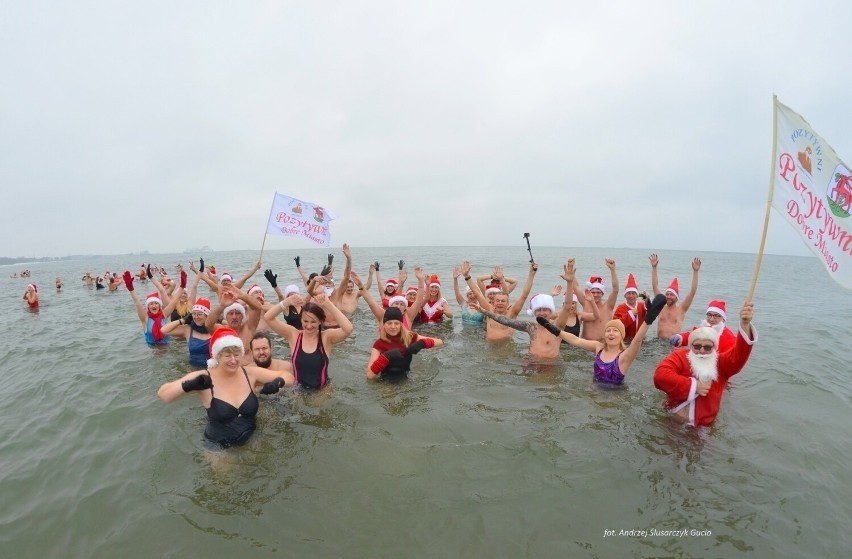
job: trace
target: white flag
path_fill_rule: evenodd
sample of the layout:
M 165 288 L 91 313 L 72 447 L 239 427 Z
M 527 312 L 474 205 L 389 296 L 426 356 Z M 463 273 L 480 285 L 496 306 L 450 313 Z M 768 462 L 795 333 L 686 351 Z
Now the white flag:
M 303 237 L 321 246 L 330 246 L 330 237 L 329 222 L 336 217 L 328 210 L 315 204 L 299 200 L 276 192 L 270 212 L 267 229 L 268 234 Z
M 852 207 L 852 173 L 835 152 L 811 127 L 801 116 L 775 99 L 776 136 L 775 140 L 772 205 L 799 234 L 811 251 L 818 256 L 833 279 L 847 289 L 852 289 L 852 219 L 849 214 Z

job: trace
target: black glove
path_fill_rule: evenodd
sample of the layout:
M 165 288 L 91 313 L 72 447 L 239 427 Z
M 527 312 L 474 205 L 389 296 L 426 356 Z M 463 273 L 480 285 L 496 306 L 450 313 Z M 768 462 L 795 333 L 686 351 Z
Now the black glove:
M 199 261 L 200 263 L 199 272 L 204 272 L 205 265 L 204 262 L 203 258 L 200 258 Z
M 328 254 L 327 259 L 328 257 L 328 265 L 330 268 L 333 262 L 334 255 L 332 254 Z
M 666 304 L 666 297 L 662 294 L 658 294 L 653 299 L 647 309 L 644 320 L 646 324 L 651 325 L 656 319 Z
M 560 336 L 561 332 L 559 328 L 544 317 L 538 316 L 540 317 L 536 317 L 536 321 L 549 332 L 555 336 Z
M 320 274 L 321 276 L 325 276 L 331 272 L 331 267 L 327 265 L 328 266 L 324 266 Z
M 295 263 L 298 269 L 299 266 L 300 268 L 300 257 L 298 256 L 297 255 L 294 259 Z
M 399 260 L 398 263 L 398 267 L 400 271 L 403 270 L 403 269 L 405 265 L 405 261 L 403 260 Z
M 385 356 L 392 364 L 395 361 L 403 360 L 404 356 L 402 354 L 401 350 L 397 349 L 394 349 L 386 351 L 381 355 Z
M 374 263 L 374 267 L 376 271 L 379 271 L 380 267 L 380 265 L 379 261 L 375 261 Z
M 212 379 L 209 374 L 203 373 L 191 379 L 182 382 L 181 385 L 184 392 L 198 391 L 208 389 L 213 387 Z
M 409 355 L 414 355 L 426 347 L 426 343 L 422 340 L 417 340 L 408 346 L 407 350 Z
M 277 288 L 277 274 L 272 273 L 271 269 L 266 269 L 264 272 L 264 277 L 270 284 L 272 288 Z
M 153 275 L 151 271 L 151 266 L 149 263 L 146 268 L 147 277 L 148 279 L 152 279 L 153 277 Z
M 285 382 L 282 377 L 277 377 L 272 381 L 268 382 L 264 384 L 260 391 L 260 393 L 265 395 L 278 393 Z

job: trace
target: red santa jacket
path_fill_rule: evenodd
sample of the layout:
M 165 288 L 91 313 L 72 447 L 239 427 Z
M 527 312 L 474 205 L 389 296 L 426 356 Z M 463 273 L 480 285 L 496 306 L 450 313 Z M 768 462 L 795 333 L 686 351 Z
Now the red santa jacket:
M 687 356 L 688 348 L 676 350 L 663 360 L 658 366 L 654 374 L 654 386 L 667 394 L 666 409 L 673 410 L 688 401 L 690 424 L 697 426 L 712 425 L 719 411 L 723 394 L 728 381 L 731 377 L 741 371 L 750 356 L 752 346 L 757 340 L 757 333 L 752 325 L 752 339 L 747 339 L 741 331 L 736 337 L 734 346 L 730 350 L 719 353 L 717 364 L 718 378 L 712 384 L 707 396 L 697 396 L 697 380 L 693 376 Z
M 621 321 L 625 328 L 625 341 L 631 341 L 635 336 L 639 326 L 644 320 L 646 312 L 646 308 L 644 302 L 638 301 L 636 306 L 638 310 L 634 311 L 624 302 L 615 308 L 613 315 L 613 319 Z

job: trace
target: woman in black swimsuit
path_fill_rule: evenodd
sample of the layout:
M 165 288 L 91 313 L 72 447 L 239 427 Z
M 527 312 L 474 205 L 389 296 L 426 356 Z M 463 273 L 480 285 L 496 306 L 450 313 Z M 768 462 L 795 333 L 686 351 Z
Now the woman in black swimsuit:
M 296 380 L 290 373 L 251 366 L 240 367 L 240 359 L 244 352 L 244 346 L 238 334 L 230 328 L 219 328 L 210 339 L 210 358 L 207 369 L 191 372 L 180 379 L 163 384 L 158 391 L 158 396 L 164 403 L 171 403 L 190 392 L 196 392 L 207 411 L 207 425 L 204 432 L 205 440 L 222 448 L 243 445 L 248 441 L 255 428 L 255 417 L 260 406 L 254 390 L 260 388 L 260 394 L 273 394 L 278 392 L 282 386 L 292 386 Z

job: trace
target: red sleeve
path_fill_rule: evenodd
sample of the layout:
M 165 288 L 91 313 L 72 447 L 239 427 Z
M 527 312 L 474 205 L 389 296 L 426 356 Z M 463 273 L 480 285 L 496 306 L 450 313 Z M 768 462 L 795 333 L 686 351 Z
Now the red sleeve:
M 654 376 L 654 386 L 667 394 L 672 401 L 684 401 L 689 397 L 692 385 L 692 378 L 688 362 L 685 357 L 686 350 L 676 350 L 660 362 L 655 371 Z
M 734 346 L 729 350 L 719 354 L 718 363 L 719 375 L 728 378 L 740 372 L 745 365 L 751 353 L 752 345 L 747 342 L 741 331 L 736 336 L 736 341 Z

